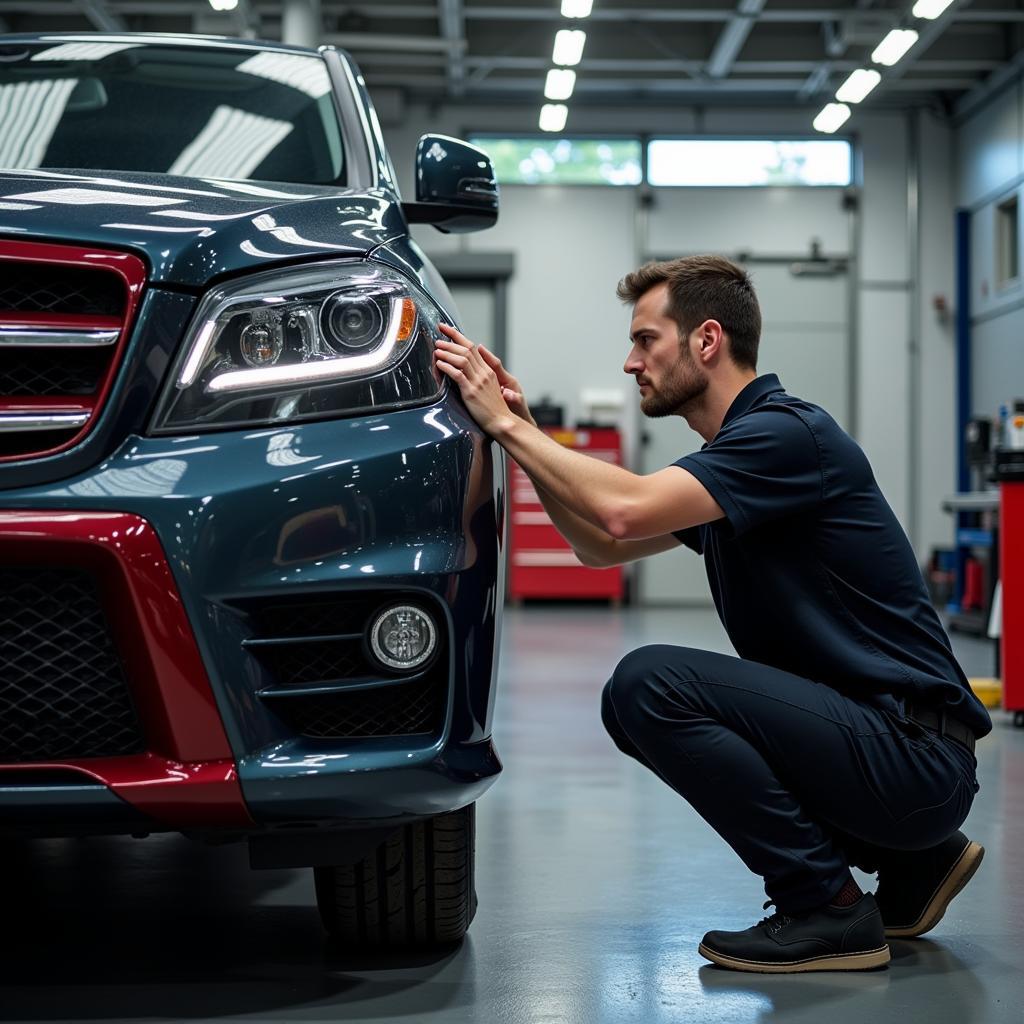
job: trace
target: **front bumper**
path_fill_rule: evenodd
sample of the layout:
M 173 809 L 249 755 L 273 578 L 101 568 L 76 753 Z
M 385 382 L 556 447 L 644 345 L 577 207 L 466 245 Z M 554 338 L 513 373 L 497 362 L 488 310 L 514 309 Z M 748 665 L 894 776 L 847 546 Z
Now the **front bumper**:
M 493 781 L 501 767 L 490 741 L 504 577 L 504 461 L 499 449 L 483 436 L 459 406 L 447 397 L 429 407 L 338 421 L 170 438 L 131 437 L 103 464 L 70 480 L 4 492 L 0 517 L 0 562 L 81 565 L 96 573 L 145 737 L 144 750 L 129 756 L 0 763 L 0 828 L 18 826 L 31 802 L 29 780 L 42 800 L 44 773 L 57 773 L 62 790 L 73 775 L 92 787 L 100 784 L 160 828 L 246 830 L 299 825 L 372 826 L 436 814 L 473 802 Z M 258 609 L 295 601 L 386 600 L 389 594 L 418 599 L 434 612 L 445 635 L 439 714 L 429 732 L 352 737 L 306 736 L 264 695 L 270 688 L 266 664 L 249 648 Z M 90 800 L 69 800 L 85 818 Z

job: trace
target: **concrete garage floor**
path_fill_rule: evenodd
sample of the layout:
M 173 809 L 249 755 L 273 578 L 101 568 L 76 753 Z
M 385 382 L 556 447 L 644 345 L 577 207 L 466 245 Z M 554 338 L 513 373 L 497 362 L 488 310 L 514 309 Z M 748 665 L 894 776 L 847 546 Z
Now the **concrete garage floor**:
M 0 1021 L 252 1018 L 279 1021 L 508 1022 L 512 1024 L 687 1021 L 884 1022 L 998 1022 L 1021 1021 L 1024 902 L 1024 737 L 999 711 L 993 736 L 979 747 L 981 790 L 966 829 L 988 849 L 978 875 L 928 940 L 892 942 L 893 962 L 881 972 L 772 977 L 728 972 L 705 963 L 695 950 L 705 929 L 746 927 L 762 916 L 760 883 L 676 795 L 613 747 L 598 720 L 599 690 L 621 654 L 644 643 L 670 642 L 730 650 L 713 612 L 531 606 L 507 613 L 496 735 L 506 771 L 478 808 L 478 915 L 466 944 L 450 955 L 370 960 L 341 956 L 323 942 L 308 872 L 249 872 L 242 847 L 207 849 L 180 839 L 53 841 L 9 845 L 0 855 L 3 952 L 0 958 Z M 990 675 L 990 644 L 953 637 L 968 674 Z

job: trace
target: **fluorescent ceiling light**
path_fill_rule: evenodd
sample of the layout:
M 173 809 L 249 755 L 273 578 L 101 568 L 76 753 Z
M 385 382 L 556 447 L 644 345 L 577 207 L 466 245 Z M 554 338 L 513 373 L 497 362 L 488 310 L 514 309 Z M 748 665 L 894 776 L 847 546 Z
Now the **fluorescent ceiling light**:
M 565 127 L 567 119 L 568 109 L 564 104 L 546 104 L 541 107 L 539 126 L 541 130 L 549 132 L 561 132 Z
M 892 29 L 872 53 L 872 60 L 876 63 L 888 66 L 895 65 L 918 40 L 918 33 L 912 29 Z
M 582 30 L 573 30 L 563 29 L 556 33 L 553 51 L 553 62 L 558 65 L 569 66 L 578 64 L 581 59 L 586 39 L 586 33 Z
M 842 103 L 828 103 L 813 121 L 814 130 L 824 133 L 833 133 L 849 118 L 851 111 L 847 105 Z
M 562 0 L 561 9 L 561 13 L 564 17 L 573 18 L 584 18 L 590 15 L 593 4 L 593 0 Z
M 917 0 L 912 10 L 913 17 L 931 20 L 938 18 L 951 4 L 953 0 Z
M 216 11 L 231 11 L 236 9 L 238 5 L 238 0 L 209 0 L 211 8 Z
M 836 99 L 844 103 L 859 103 L 877 86 L 881 79 L 880 73 L 873 69 L 858 69 L 853 71 L 836 92 Z
M 547 99 L 554 100 L 566 100 L 570 98 L 573 92 L 576 78 L 576 72 L 569 69 L 550 69 L 547 74 L 544 94 Z

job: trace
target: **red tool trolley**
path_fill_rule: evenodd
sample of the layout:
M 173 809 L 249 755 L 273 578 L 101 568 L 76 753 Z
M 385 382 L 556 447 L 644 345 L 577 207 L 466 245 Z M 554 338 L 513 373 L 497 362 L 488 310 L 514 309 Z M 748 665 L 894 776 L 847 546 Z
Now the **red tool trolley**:
M 624 590 L 624 579 L 621 565 L 603 570 L 582 566 L 571 547 L 562 537 L 545 511 L 529 478 L 521 468 L 513 462 L 511 476 L 511 535 L 508 598 L 514 602 L 525 598 L 606 599 L 617 605 L 621 603 Z M 621 433 L 615 428 L 570 429 L 545 427 L 545 432 L 564 446 L 616 465 L 622 465 Z

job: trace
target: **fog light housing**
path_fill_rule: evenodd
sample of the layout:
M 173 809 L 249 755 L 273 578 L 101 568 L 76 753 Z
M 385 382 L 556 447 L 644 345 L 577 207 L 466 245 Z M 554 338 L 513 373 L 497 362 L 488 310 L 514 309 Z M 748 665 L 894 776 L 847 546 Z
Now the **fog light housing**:
M 386 609 L 377 616 L 370 630 L 370 643 L 374 656 L 384 665 L 393 669 L 405 671 L 416 669 L 427 662 L 437 647 L 437 632 L 431 617 L 423 610 L 411 605 L 397 605 Z

